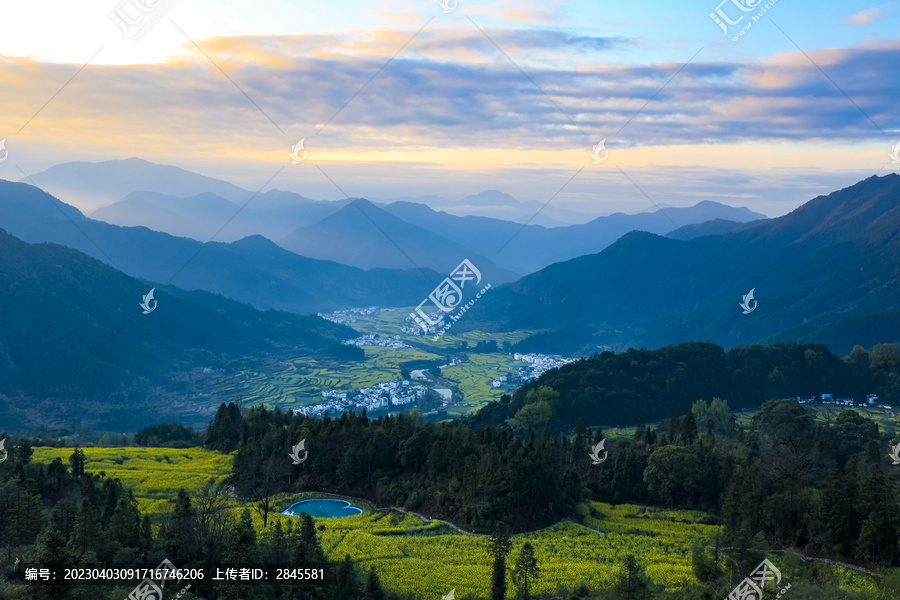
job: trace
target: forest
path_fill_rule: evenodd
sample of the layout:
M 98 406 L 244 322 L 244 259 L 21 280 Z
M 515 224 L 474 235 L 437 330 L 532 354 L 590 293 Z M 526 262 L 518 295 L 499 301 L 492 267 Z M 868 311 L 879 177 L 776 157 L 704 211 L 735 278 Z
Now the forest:
M 56 584 L 29 588 L 9 582 L 15 558 L 53 565 L 157 564 L 165 557 L 180 565 L 220 561 L 325 562 L 316 534 L 325 527 L 308 516 L 287 527 L 272 517 L 287 495 L 305 491 L 364 498 L 376 505 L 415 511 L 485 535 L 484 560 L 491 565 L 490 598 L 529 597 L 528 582 L 540 573 L 540 561 L 524 549 L 512 556 L 509 535 L 539 529 L 565 519 L 603 529 L 603 518 L 593 507 L 593 501 L 702 512 L 719 533 L 693 548 L 693 582 L 678 589 L 665 589 L 650 580 L 637 557 L 624 555 L 616 585 L 596 590 L 572 581 L 559 599 L 716 599 L 728 595 L 738 576 L 749 575 L 764 557 L 783 552 L 794 598 L 825 598 L 828 579 L 827 560 L 879 573 L 878 587 L 862 595 L 842 589 L 839 598 L 895 598 L 900 590 L 900 510 L 896 494 L 898 475 L 890 457 L 895 438 L 862 410 L 846 409 L 823 421 L 794 397 L 765 399 L 746 427 L 739 424 L 729 400 L 709 395 L 717 388 L 691 388 L 695 397 L 682 411 L 672 407 L 654 426 L 638 425 L 631 436 L 603 439 L 604 428 L 579 415 L 573 427 L 565 426 L 565 398 L 582 398 L 578 386 L 563 383 L 592 381 L 589 366 L 618 359 L 601 355 L 544 375 L 546 380 L 496 404 L 506 410 L 519 406 L 506 420 L 493 405 L 474 417 L 441 423 L 426 422 L 415 412 L 371 419 L 365 414 L 344 413 L 339 417 L 307 417 L 264 407 L 222 403 L 206 431 L 198 432 L 176 423 L 148 426 L 127 443 L 175 448 L 199 446 L 234 457 L 229 478 L 192 494 L 181 489 L 160 521 L 141 513 L 132 493 L 119 480 L 85 470 L 84 451 L 75 447 L 66 462 L 33 463 L 33 446 L 63 442 L 9 436 L 9 459 L 0 464 L 0 544 L 5 547 L 3 597 L 69 600 L 101 596 Z M 748 348 L 721 355 L 709 344 L 669 347 L 663 355 L 711 368 L 717 359 L 728 364 L 757 364 L 743 376 L 779 371 L 789 386 L 806 379 L 847 394 L 872 390 L 891 398 L 897 389 L 896 346 L 855 351 L 843 361 L 813 347 Z M 383 587 L 375 571 L 360 567 L 348 557 L 336 565 L 337 584 L 319 589 L 193 589 L 203 598 L 276 598 L 367 599 L 400 597 Z M 634 374 L 644 364 L 642 382 L 653 381 L 659 367 L 646 351 L 636 351 L 629 363 Z M 290 450 L 302 439 L 309 455 L 301 464 L 293 464 Z M 730 371 L 703 374 L 713 381 L 729 381 Z M 226 510 L 230 498 L 245 503 L 241 511 Z M 606 453 L 599 465 L 591 456 L 602 443 Z
M 527 395 L 545 385 L 560 394 L 556 412 L 560 424 L 571 427 L 580 419 L 592 424 L 630 426 L 640 420 L 647 422 L 663 419 L 671 409 L 685 415 L 696 399 L 711 401 L 714 397 L 725 399 L 734 410 L 757 409 L 768 399 L 797 397 L 808 398 L 830 393 L 837 397 L 864 401 L 871 392 L 893 407 L 900 403 L 900 350 L 896 344 L 877 344 L 869 351 L 857 345 L 843 360 L 820 344 L 776 344 L 768 346 L 743 346 L 726 351 L 715 343 L 691 342 L 652 350 L 634 349 L 619 353 L 603 352 L 549 371 L 516 391 L 512 396 L 483 408 L 478 415 L 485 423 L 502 424 L 525 407 Z

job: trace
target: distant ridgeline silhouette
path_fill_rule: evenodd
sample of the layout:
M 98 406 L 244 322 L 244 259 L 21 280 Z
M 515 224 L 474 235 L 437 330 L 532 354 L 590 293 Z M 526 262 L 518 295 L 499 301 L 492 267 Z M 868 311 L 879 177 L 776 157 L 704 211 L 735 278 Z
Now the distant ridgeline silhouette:
M 511 283 L 494 289 L 488 301 L 477 304 L 460 328 L 477 326 L 494 330 L 537 329 L 545 332 L 519 344 L 522 351 L 548 351 L 589 354 L 606 349 L 621 350 L 631 347 L 658 347 L 690 340 L 709 340 L 730 348 L 743 344 L 785 342 L 819 342 L 844 355 L 856 344 L 867 346 L 900 340 L 900 183 L 900 174 L 881 177 L 872 177 L 840 191 L 815 198 L 785 216 L 745 226 L 739 230 L 687 239 L 668 238 L 644 232 L 631 232 L 601 252 L 558 263 Z M 752 288 L 757 308 L 744 315 L 739 303 Z

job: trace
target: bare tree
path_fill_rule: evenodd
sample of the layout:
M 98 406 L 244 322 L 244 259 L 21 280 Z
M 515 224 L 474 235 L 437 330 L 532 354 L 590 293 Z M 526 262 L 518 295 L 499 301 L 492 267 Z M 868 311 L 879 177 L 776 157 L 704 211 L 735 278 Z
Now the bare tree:
M 227 549 L 228 532 L 232 525 L 230 513 L 227 509 L 227 497 L 222 486 L 218 485 L 215 476 L 197 493 L 194 499 L 196 515 L 195 543 L 201 554 L 211 564 L 222 560 Z

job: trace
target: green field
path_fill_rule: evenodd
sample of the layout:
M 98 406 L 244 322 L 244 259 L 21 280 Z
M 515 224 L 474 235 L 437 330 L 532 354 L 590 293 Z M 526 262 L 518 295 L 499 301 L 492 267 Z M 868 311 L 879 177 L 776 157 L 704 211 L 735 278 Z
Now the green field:
M 218 388 L 218 394 L 227 398 L 242 396 L 247 405 L 258 404 L 277 405 L 284 409 L 323 402 L 321 391 L 334 389 L 347 392 L 352 392 L 400 377 L 399 363 L 412 360 L 437 360 L 442 356 L 411 348 L 395 349 L 379 347 L 365 347 L 366 360 L 360 362 L 335 365 L 310 358 L 300 358 L 286 362 L 281 369 L 269 374 L 245 371 L 240 376 L 241 381 L 236 381 Z
M 498 379 L 502 376 L 511 374 L 510 368 L 516 369 L 524 363 L 512 360 L 508 355 L 500 353 L 471 353 L 464 362 L 441 370 L 442 377 L 454 386 L 463 391 L 465 404 L 475 407 L 500 399 L 503 394 L 508 392 L 501 388 L 492 388 L 491 382 Z M 459 412 L 467 412 L 463 407 Z
M 431 337 L 402 334 L 400 327 L 411 309 L 399 309 L 361 318 L 350 326 L 362 334 L 377 334 L 383 337 L 400 335 L 402 340 L 414 347 L 399 349 L 370 346 L 363 347 L 366 359 L 356 363 L 337 363 L 304 357 L 286 360 L 268 370 L 243 370 L 215 382 L 208 409 L 212 411 L 221 403 L 241 396 L 247 405 L 264 404 L 288 410 L 294 407 L 321 403 L 323 391 L 332 389 L 350 393 L 384 382 L 400 378 L 400 364 L 411 360 L 442 360 L 450 356 L 462 362 L 441 372 L 446 386 L 463 393 L 464 402 L 459 406 L 449 408 L 450 414 L 464 414 L 510 391 L 491 387 L 491 381 L 523 365 L 504 352 L 477 353 L 455 350 L 465 341 L 473 348 L 478 342 L 493 340 L 501 346 L 504 342 L 515 343 L 530 335 L 526 330 L 492 335 L 475 330 L 452 335 L 453 329 L 433 343 Z
M 583 505 L 577 523 L 566 520 L 542 531 L 513 536 L 512 561 L 527 540 L 533 544 L 542 573 L 534 592 L 551 594 L 560 584 L 572 586 L 583 580 L 595 589 L 612 585 L 624 554 L 634 554 L 654 582 L 672 588 L 693 581 L 691 566 L 691 546 L 698 541 L 707 542 L 719 527 L 703 523 L 707 515 L 697 511 L 673 511 L 629 505 L 594 504 L 595 516 Z M 337 519 L 319 519 L 321 544 L 330 560 L 339 560 L 348 554 L 368 569 L 375 569 L 388 589 L 419 594 L 427 598 L 439 598 L 455 587 L 457 598 L 469 595 L 488 596 L 489 569 L 484 537 L 460 534 L 435 521 L 425 525 L 415 516 L 389 511 L 375 511 L 365 503 L 357 503 L 366 509 L 364 514 Z M 86 470 L 119 478 L 135 494 L 141 510 L 149 512 L 158 524 L 181 486 L 194 493 L 213 477 L 220 480 L 230 473 L 231 455 L 199 449 L 128 448 L 85 448 Z M 281 494 L 268 527 L 277 520 L 295 519 L 279 513 L 301 498 L 329 496 L 327 494 Z M 58 457 L 66 462 L 73 449 L 36 447 L 33 461 L 47 463 Z M 872 585 L 865 577 L 834 567 L 836 577 L 856 589 L 866 589 Z M 235 501 L 231 508 L 234 513 L 252 505 Z M 262 532 L 261 518 L 253 511 L 255 525 Z
M 232 456 L 197 448 L 183 449 L 122 447 L 118 448 L 85 448 L 85 471 L 97 474 L 104 472 L 106 478 L 118 478 L 126 489 L 130 489 L 138 501 L 140 510 L 155 516 L 171 510 L 170 500 L 175 498 L 180 487 L 192 493 L 202 488 L 212 477 L 219 481 L 231 474 Z M 68 458 L 73 452 L 72 448 L 35 447 L 33 458 L 34 462 L 49 463 L 58 457 L 68 466 Z
M 534 591 L 539 594 L 554 592 L 559 584 L 573 585 L 583 580 L 595 589 L 612 585 L 624 553 L 634 553 L 647 567 L 648 574 L 655 582 L 677 587 L 691 579 L 691 546 L 698 540 L 707 540 L 716 527 L 698 524 L 692 514 L 674 512 L 660 512 L 655 515 L 660 520 L 637 517 L 638 506 L 594 504 L 605 517 L 593 523 L 595 530 L 570 522 L 563 522 L 541 532 L 514 536 L 513 558 L 527 540 L 534 546 L 543 573 Z M 424 526 L 414 517 L 394 518 L 368 513 L 357 517 L 330 520 L 323 536 L 323 546 L 333 559 L 348 553 L 367 567 L 374 568 L 390 588 L 437 598 L 455 587 L 457 596 L 475 595 L 486 598 L 489 594 L 490 563 L 485 552 L 485 539 L 478 536 L 467 536 L 434 525 Z

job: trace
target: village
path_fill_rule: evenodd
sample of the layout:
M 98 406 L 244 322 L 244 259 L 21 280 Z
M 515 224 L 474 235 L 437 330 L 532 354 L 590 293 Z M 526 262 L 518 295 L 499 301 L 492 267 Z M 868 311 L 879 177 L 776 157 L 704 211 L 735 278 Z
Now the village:
M 329 313 L 317 313 L 318 316 L 324 319 L 338 324 L 349 325 L 357 322 L 360 317 L 373 317 L 383 312 L 391 312 L 397 310 L 392 308 L 381 308 L 373 306 L 365 308 L 354 308 L 339 310 Z
M 353 394 L 336 390 L 327 390 L 322 392 L 325 402 L 319 404 L 294 408 L 294 413 L 309 416 L 315 415 L 320 416 L 327 413 L 333 415 L 352 410 L 365 409 L 370 412 L 381 409 L 389 409 L 393 407 L 400 407 L 411 404 L 426 394 L 428 390 L 426 386 L 406 380 L 394 380 L 380 383 L 375 386 L 364 388 Z
M 399 349 L 412 347 L 402 341 L 399 335 L 381 337 L 377 334 L 365 334 L 357 338 L 343 341 L 342 344 L 347 345 L 351 345 L 359 347 L 368 346 L 373 346 Z
M 510 354 L 515 361 L 525 362 L 525 365 L 519 368 L 514 375 L 508 377 L 503 375 L 499 380 L 492 381 L 492 387 L 499 388 L 508 383 L 515 389 L 520 385 L 538 378 L 545 372 L 551 369 L 557 368 L 569 363 L 573 362 L 577 359 L 563 357 L 558 355 L 549 355 L 534 353 L 523 354 L 519 353 Z
M 865 402 L 855 400 L 851 398 L 835 398 L 834 394 L 830 393 L 823 393 L 820 398 L 813 396 L 808 398 L 796 397 L 797 401 L 801 404 L 813 404 L 834 405 L 867 407 L 876 407 L 889 410 L 893 410 L 893 406 L 883 403 L 879 403 L 880 399 L 878 395 L 874 394 L 868 394 Z

